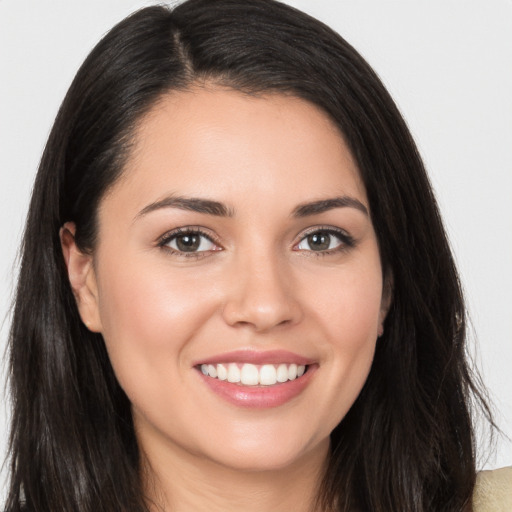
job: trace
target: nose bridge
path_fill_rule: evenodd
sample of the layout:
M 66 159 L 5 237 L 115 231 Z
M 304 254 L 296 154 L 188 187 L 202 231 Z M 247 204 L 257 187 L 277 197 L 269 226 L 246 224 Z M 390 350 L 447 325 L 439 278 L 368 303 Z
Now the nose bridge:
M 295 323 L 300 317 L 300 307 L 294 292 L 294 287 L 286 258 L 279 255 L 277 251 L 259 246 L 259 249 L 250 250 L 238 253 L 234 260 L 230 275 L 231 284 L 223 311 L 226 322 L 232 325 L 247 325 L 258 331 L 264 331 L 279 325 Z

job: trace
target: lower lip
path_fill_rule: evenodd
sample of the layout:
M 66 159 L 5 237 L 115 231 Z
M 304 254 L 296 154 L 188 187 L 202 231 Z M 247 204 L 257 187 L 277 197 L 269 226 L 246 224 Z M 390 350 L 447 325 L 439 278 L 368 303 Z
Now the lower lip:
M 311 380 L 317 367 L 316 365 L 309 365 L 307 371 L 302 376 L 291 381 L 270 386 L 246 386 L 217 379 L 206 376 L 199 371 L 199 375 L 212 391 L 230 403 L 243 408 L 263 409 L 281 406 L 299 395 L 307 386 Z

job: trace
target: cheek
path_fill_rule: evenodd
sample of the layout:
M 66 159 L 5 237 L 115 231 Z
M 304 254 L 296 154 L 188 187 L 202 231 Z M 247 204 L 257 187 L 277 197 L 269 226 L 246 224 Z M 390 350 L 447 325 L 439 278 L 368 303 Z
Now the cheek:
M 375 341 L 379 324 L 382 300 L 382 279 L 380 263 L 377 257 L 367 262 L 363 261 L 359 264 L 329 270 L 323 275 L 317 274 L 315 282 L 306 283 L 305 288 L 314 291 L 311 301 L 311 315 L 316 317 L 317 321 L 326 331 L 326 336 L 333 348 L 349 352 L 364 347 L 367 341 Z
M 104 260 L 99 281 L 101 285 L 99 291 L 102 332 L 113 366 L 120 381 L 124 378 L 122 373 L 136 369 L 140 372 L 152 372 L 163 366 L 163 362 L 175 366 L 180 364 L 182 354 L 187 346 L 187 342 L 194 334 L 200 326 L 207 322 L 215 310 L 212 298 L 213 293 L 205 292 L 193 277 L 193 272 L 185 276 L 181 273 L 172 273 L 167 269 L 154 264 L 150 270 L 143 257 L 123 260 L 122 269 Z
M 372 364 L 377 338 L 381 306 L 382 288 L 382 279 L 379 260 L 375 259 L 372 264 L 342 268 L 331 272 L 321 280 L 317 280 L 317 286 L 309 288 L 316 290 L 311 305 L 311 314 L 315 319 L 315 323 L 319 328 L 318 344 L 324 355 L 323 363 L 325 392 L 320 399 L 323 403 L 322 411 L 332 411 L 323 418 L 330 429 L 334 428 L 349 410 L 359 394 L 368 376 Z M 323 292 L 319 285 L 324 282 Z

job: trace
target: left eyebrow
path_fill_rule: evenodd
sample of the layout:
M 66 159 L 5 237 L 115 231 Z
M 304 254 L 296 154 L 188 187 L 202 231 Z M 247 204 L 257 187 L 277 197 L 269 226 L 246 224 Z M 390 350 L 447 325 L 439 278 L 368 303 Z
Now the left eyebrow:
M 369 216 L 368 208 L 361 202 L 359 200 L 349 196 L 340 196 L 342 197 L 337 197 L 305 203 L 299 205 L 293 210 L 292 215 L 299 218 L 318 214 L 337 208 L 343 208 L 345 207 L 354 208 Z
M 154 211 L 165 208 L 174 208 L 184 210 L 192 211 L 209 215 L 224 217 L 231 217 L 234 213 L 231 209 L 222 203 L 208 199 L 177 196 L 168 196 L 158 201 L 151 203 L 144 208 L 136 215 L 136 219 Z

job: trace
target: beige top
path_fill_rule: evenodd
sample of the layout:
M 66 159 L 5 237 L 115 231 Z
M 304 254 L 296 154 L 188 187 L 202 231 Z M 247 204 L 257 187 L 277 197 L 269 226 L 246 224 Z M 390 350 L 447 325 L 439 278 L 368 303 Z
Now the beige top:
M 512 466 L 496 470 L 490 471 L 483 471 L 478 474 L 473 500 L 474 512 L 512 512 Z

